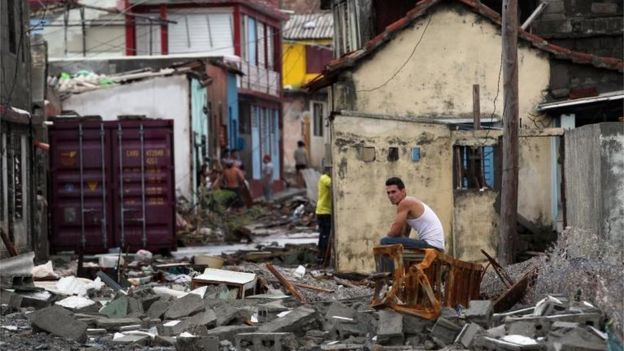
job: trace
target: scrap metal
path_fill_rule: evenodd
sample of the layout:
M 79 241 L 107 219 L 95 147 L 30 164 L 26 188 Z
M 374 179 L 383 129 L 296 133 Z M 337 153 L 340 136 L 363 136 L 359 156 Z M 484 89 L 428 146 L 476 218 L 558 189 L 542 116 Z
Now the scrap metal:
M 444 254 L 434 249 L 408 249 L 400 245 L 381 245 L 373 249 L 379 272 L 383 270 L 385 265 L 391 261 L 393 265 L 393 271 L 391 277 L 383 277 L 383 275 L 376 279 L 376 285 L 371 304 L 374 308 L 390 307 L 397 312 L 411 314 L 430 320 L 438 317 L 443 306 L 454 307 L 458 305 L 468 306 L 470 300 L 479 298 L 480 285 L 482 277 L 483 269 L 482 265 L 465 262 Z M 387 280 L 391 278 L 391 286 Z

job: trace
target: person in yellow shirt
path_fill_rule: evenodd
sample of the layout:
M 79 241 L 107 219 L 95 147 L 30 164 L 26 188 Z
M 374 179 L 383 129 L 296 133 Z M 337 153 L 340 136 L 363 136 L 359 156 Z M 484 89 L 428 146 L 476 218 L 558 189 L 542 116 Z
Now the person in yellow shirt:
M 323 262 L 327 252 L 332 225 L 332 203 L 331 180 L 330 173 L 331 175 L 331 166 L 325 166 L 324 171 L 318 182 L 318 197 L 315 211 L 317 219 L 319 234 L 318 248 L 319 248 L 318 258 L 319 262 Z

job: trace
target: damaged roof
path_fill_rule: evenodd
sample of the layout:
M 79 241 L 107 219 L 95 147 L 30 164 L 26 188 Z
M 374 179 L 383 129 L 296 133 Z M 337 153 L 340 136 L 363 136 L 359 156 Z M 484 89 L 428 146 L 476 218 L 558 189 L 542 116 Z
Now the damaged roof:
M 331 39 L 333 36 L 333 16 L 331 12 L 318 12 L 320 13 L 315 13 L 291 16 L 284 26 L 283 31 L 283 38 L 296 40 L 307 39 Z
M 382 32 L 367 42 L 364 46 L 357 50 L 345 54 L 339 58 L 332 60 L 326 67 L 322 74 L 305 86 L 311 89 L 318 89 L 333 83 L 339 73 L 356 66 L 365 58 L 379 50 L 387 43 L 394 39 L 395 35 L 407 28 L 415 21 L 427 15 L 428 11 L 446 0 L 421 0 L 413 9 L 407 12 L 405 16 L 392 23 Z M 521 29 L 518 29 L 518 36 L 533 46 L 552 55 L 556 58 L 570 61 L 574 63 L 592 65 L 596 67 L 624 72 L 624 60 L 617 58 L 597 56 L 592 54 L 572 50 L 550 43 L 544 38 Z M 501 27 L 502 19 L 498 13 L 477 0 L 450 0 L 449 2 L 462 4 L 471 11 L 476 13 Z

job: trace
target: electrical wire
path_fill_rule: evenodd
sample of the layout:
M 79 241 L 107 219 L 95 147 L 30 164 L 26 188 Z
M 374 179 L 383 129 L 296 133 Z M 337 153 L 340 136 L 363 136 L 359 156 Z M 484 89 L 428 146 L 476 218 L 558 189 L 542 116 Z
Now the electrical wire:
M 356 93 L 361 92 L 370 92 L 375 91 L 383 87 L 396 77 L 407 64 L 410 61 L 419 45 L 422 41 L 424 36 L 431 21 L 431 16 L 429 16 L 426 24 L 423 30 L 419 39 L 413 48 L 409 56 L 397 70 L 385 81 L 381 84 L 373 88 L 368 89 L 364 89 L 356 91 Z

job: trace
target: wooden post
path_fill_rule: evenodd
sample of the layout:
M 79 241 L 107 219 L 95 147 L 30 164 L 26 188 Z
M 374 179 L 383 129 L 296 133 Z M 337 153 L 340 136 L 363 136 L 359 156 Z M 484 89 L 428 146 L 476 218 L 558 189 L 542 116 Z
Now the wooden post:
M 8 235 L 0 228 L 0 236 L 6 248 L 9 253 L 10 257 L 13 257 L 18 255 L 18 253 L 15 247 L 11 241 Z
M 479 130 L 481 126 L 480 119 L 480 87 L 478 84 L 474 84 L 473 87 L 473 112 L 474 128 L 475 130 Z
M 518 100 L 518 74 L 517 45 L 518 29 L 517 0 L 504 0 L 502 12 L 503 88 L 504 99 L 503 122 L 503 151 L 500 228 L 498 252 L 498 261 L 503 265 L 513 263 L 516 237 L 518 188 L 518 117 L 519 113 Z

